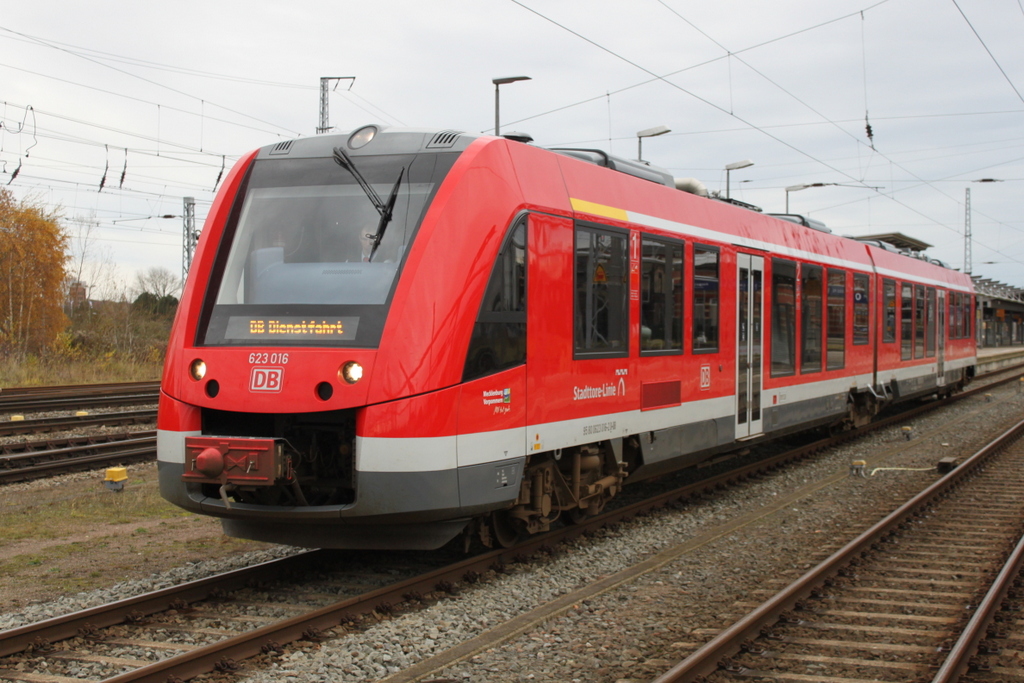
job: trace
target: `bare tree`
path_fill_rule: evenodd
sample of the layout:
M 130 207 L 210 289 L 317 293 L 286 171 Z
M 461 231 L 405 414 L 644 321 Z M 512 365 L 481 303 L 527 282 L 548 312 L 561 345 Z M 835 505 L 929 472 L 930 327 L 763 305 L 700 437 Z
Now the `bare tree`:
M 180 277 L 165 267 L 150 267 L 146 271 L 137 273 L 135 287 L 139 294 L 149 293 L 160 299 L 169 296 L 176 296 L 181 286 Z
M 77 216 L 70 221 L 70 264 L 68 270 L 67 291 L 76 283 L 85 288 L 87 299 L 108 298 L 115 297 L 120 287 L 117 269 L 109 248 L 97 244 L 96 232 L 99 227 L 99 221 L 93 213 L 87 216 Z

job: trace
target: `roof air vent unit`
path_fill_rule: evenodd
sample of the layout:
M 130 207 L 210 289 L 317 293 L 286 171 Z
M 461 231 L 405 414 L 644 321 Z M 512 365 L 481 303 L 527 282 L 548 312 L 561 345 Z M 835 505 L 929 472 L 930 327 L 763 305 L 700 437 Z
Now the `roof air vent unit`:
M 826 233 L 832 233 L 832 230 L 826 226 L 823 222 L 797 214 L 789 214 L 769 213 L 767 215 L 793 223 L 807 227 Z
M 436 133 L 426 146 L 427 149 L 449 148 L 453 147 L 456 141 L 462 132 L 449 130 Z
M 279 143 L 273 147 L 269 154 L 276 155 L 284 155 L 289 153 L 293 140 L 288 140 Z
M 533 142 L 534 138 L 527 133 L 519 132 L 509 132 L 511 133 L 502 134 L 502 137 L 511 140 L 524 143 L 528 143 Z
M 613 156 L 602 150 L 596 149 L 572 148 L 549 148 L 550 151 L 614 170 L 629 175 L 670 187 L 675 187 L 675 178 L 667 171 L 643 162 L 638 162 Z

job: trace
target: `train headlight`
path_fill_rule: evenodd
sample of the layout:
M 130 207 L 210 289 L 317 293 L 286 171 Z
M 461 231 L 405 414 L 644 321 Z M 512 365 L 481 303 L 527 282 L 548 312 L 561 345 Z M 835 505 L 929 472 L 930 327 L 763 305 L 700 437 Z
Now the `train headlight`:
M 355 384 L 363 377 L 363 369 L 362 365 L 354 361 L 349 361 L 342 366 L 339 374 L 344 381 L 349 384 Z
M 196 359 L 189 365 L 189 373 L 193 380 L 198 381 L 202 380 L 205 376 L 207 369 L 205 362 L 200 359 Z
M 348 140 L 348 146 L 352 149 L 358 149 L 366 145 L 374 138 L 378 131 L 377 126 L 369 125 L 361 128 L 351 134 Z

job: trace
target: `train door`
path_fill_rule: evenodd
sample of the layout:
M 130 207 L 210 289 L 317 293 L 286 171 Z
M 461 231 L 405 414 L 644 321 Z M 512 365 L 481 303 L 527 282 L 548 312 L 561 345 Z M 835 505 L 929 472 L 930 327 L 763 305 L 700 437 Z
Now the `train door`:
M 739 253 L 737 257 L 737 343 L 736 438 L 741 439 L 759 435 L 763 430 L 761 399 L 763 371 L 763 257 Z
M 938 289 L 937 294 L 937 323 L 936 327 L 937 343 L 937 382 L 938 386 L 945 386 L 945 373 L 944 366 L 947 328 L 946 321 L 946 291 L 942 289 Z

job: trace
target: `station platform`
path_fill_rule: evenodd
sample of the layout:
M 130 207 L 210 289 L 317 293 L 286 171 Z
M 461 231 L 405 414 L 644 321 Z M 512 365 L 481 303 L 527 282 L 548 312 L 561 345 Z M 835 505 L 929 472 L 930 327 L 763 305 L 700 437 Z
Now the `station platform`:
M 978 349 L 977 354 L 977 371 L 981 373 L 993 371 L 1005 367 L 1021 363 L 1024 363 L 1024 346 L 1003 346 L 1001 347 L 989 347 Z

